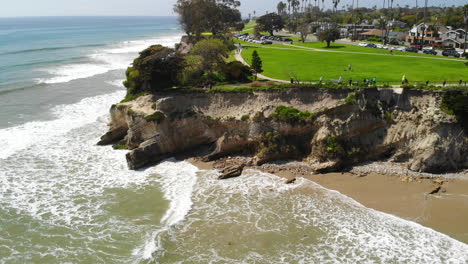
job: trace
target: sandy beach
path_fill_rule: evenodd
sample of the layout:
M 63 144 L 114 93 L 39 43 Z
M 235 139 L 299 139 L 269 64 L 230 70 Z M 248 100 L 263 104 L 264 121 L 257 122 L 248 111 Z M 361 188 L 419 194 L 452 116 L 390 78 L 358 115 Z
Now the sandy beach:
M 468 243 L 468 191 L 468 180 L 462 179 L 446 179 L 442 180 L 403 176 L 394 174 L 372 173 L 359 174 L 351 172 L 320 174 L 311 174 L 300 171 L 287 169 L 272 172 L 278 176 L 289 180 L 298 177 L 303 177 L 315 182 L 326 188 L 335 190 L 357 201 L 367 207 L 413 221 L 447 235 L 465 243 Z M 203 162 L 194 158 L 187 160 L 199 168 L 205 170 L 216 169 L 216 162 Z M 438 187 L 442 188 L 435 194 L 428 194 Z M 261 167 L 252 167 L 256 169 L 265 170 Z

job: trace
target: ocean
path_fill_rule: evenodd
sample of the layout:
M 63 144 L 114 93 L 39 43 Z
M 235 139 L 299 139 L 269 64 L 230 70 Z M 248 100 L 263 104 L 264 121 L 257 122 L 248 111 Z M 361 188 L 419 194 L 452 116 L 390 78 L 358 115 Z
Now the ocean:
M 367 208 L 348 197 L 304 179 L 298 179 L 295 184 L 287 185 L 277 176 L 247 169 L 241 177 L 223 181 L 217 181 L 218 172 L 200 170 L 187 162 L 169 159 L 156 166 L 136 171 L 127 170 L 124 150 L 114 150 L 109 146 L 104 147 L 95 145 L 107 128 L 109 107 L 124 98 L 125 90 L 122 84 L 125 69 L 142 49 L 154 44 L 173 46 L 183 36 L 175 17 L 52 17 L 46 18 L 0 18 L 0 259 L 0 263 L 468 263 L 468 245 L 413 222 Z

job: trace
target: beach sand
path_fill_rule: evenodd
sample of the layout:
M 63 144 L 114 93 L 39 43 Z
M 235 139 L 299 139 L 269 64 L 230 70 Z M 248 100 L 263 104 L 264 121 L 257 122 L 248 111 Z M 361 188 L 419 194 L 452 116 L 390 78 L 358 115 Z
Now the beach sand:
M 369 173 L 364 176 L 352 173 L 332 173 L 311 175 L 285 170 L 273 173 L 288 180 L 297 177 L 304 177 L 319 184 L 325 188 L 335 190 L 357 201 L 367 207 L 412 221 L 433 229 L 468 244 L 468 180 L 456 179 L 445 180 L 437 194 L 428 194 L 436 187 L 440 185 L 432 179 L 423 179 L 404 177 L 396 175 L 375 173 Z M 214 162 L 203 162 L 196 159 L 187 160 L 202 170 L 209 170 L 214 168 Z

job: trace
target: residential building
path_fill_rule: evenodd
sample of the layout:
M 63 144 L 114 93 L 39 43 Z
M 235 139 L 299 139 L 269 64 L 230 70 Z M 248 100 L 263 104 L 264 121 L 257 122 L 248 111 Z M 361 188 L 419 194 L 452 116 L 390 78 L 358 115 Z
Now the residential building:
M 465 38 L 467 38 L 467 31 L 466 33 L 464 29 L 458 29 L 454 30 L 450 30 L 441 36 L 442 38 L 442 42 L 444 47 L 451 47 L 455 48 L 464 49 L 465 42 Z
M 442 46 L 442 36 L 450 30 L 443 25 L 431 23 L 422 23 L 417 25 L 414 25 L 408 33 L 405 40 L 407 42 L 420 44 L 424 41 L 423 45 Z

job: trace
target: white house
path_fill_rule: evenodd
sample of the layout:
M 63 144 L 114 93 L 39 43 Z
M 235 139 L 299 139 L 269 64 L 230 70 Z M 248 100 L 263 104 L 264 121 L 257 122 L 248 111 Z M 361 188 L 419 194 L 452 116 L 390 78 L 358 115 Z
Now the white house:
M 413 26 L 406 37 L 406 42 L 414 43 L 419 42 L 417 43 L 421 43 L 424 38 L 424 45 L 442 46 L 442 40 L 442 36 L 450 30 L 443 25 L 431 23 L 421 23 Z
M 464 48 L 465 40 L 468 36 L 464 29 L 457 29 L 455 30 L 450 30 L 446 32 L 446 33 L 442 35 L 443 43 L 443 45 L 448 47 L 449 46 L 451 47 L 463 49 Z

